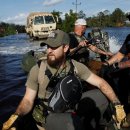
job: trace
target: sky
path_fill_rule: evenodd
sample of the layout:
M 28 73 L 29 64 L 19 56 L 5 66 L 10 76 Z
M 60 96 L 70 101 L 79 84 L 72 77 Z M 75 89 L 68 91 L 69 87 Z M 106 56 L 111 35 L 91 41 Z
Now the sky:
M 0 5 L 1 3 L 0 10 L 0 22 L 12 23 L 22 25 L 26 25 L 26 19 L 30 12 L 52 12 L 53 10 L 62 12 L 62 16 L 60 17 L 64 18 L 64 14 L 69 12 L 70 9 L 76 11 L 76 0 L 0 0 Z M 88 17 L 96 15 L 100 12 L 106 10 L 108 10 L 111 14 L 116 8 L 120 8 L 123 12 L 130 12 L 130 0 L 77 0 L 77 12 L 81 10 L 86 14 L 86 17 Z

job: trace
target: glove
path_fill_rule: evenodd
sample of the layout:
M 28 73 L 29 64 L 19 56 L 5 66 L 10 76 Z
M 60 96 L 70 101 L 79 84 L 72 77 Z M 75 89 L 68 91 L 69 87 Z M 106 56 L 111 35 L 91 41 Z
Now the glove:
M 121 122 L 125 120 L 126 116 L 126 114 L 124 110 L 123 105 L 116 105 L 115 107 L 116 113 L 116 117 L 117 121 L 121 123 Z
M 123 105 L 115 105 L 115 117 L 113 114 L 113 119 L 114 119 L 117 125 L 118 129 L 120 129 L 121 124 L 126 121 L 126 114 L 124 110 Z
M 9 119 L 3 124 L 3 126 L 2 130 L 7 130 L 12 126 L 19 116 L 15 114 L 11 115 Z M 13 130 L 12 127 L 11 129 Z

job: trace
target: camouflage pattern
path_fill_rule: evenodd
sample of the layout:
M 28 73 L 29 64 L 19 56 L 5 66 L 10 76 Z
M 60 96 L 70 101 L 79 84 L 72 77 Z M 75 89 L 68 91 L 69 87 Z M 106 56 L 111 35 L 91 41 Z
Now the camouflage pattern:
M 43 127 L 44 127 L 45 121 L 45 117 L 43 112 L 44 110 L 43 111 L 43 106 L 39 104 L 35 105 L 32 115 L 33 115 L 33 117 L 37 123 L 39 125 Z
M 104 32 L 99 29 L 99 28 L 96 28 L 92 29 L 93 30 L 89 33 L 88 34 L 88 38 L 91 38 L 89 39 L 93 38 L 93 40 L 92 44 L 96 46 L 98 48 L 104 51 L 109 52 L 110 51 L 109 42 L 109 37 L 107 32 Z M 100 61 L 102 61 L 102 58 L 104 60 L 108 58 L 109 57 L 104 56 L 106 55 L 101 55 L 96 53 L 94 55 L 94 59 Z

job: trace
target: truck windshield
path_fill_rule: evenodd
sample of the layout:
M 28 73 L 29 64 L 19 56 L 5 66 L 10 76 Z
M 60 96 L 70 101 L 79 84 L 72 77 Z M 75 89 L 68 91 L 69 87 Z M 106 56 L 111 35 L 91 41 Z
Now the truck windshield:
M 44 21 L 43 16 L 36 16 L 34 20 L 34 25 L 40 24 L 44 24 Z
M 46 24 L 55 23 L 55 22 L 52 16 L 45 16 L 45 20 Z

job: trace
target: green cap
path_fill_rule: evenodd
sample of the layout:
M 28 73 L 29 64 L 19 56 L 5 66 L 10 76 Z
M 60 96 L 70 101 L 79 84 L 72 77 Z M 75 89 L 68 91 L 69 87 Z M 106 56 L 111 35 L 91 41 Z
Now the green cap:
M 69 35 L 65 32 L 61 30 L 56 30 L 52 32 L 51 32 L 48 37 L 46 41 L 44 41 L 45 44 L 51 47 L 58 47 L 62 45 L 69 45 L 70 39 L 69 40 Z

